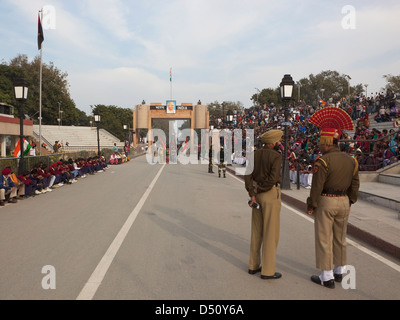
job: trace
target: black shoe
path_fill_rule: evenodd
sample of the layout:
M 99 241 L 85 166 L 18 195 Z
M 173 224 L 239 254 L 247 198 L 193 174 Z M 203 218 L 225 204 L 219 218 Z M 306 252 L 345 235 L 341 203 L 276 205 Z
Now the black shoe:
M 337 282 L 342 282 L 342 279 L 343 275 L 341 274 L 334 274 L 334 280 Z
M 277 272 L 275 272 L 275 274 L 271 276 L 269 276 L 261 275 L 261 279 L 278 279 L 282 277 L 282 274 Z
M 17 203 L 17 199 L 13 198 L 10 198 L 8 201 L 8 203 Z
M 248 273 L 252 275 L 257 274 L 255 273 L 261 272 L 261 267 L 257 268 L 259 269 L 251 270 L 253 269 L 248 269 Z
M 0 206 L 5 206 L 5 201 L 1 200 L 0 202 Z
M 323 281 L 323 283 L 320 279 L 319 276 L 312 275 L 311 277 L 311 281 L 317 284 L 322 285 L 328 288 L 333 289 L 335 288 L 335 283 L 333 279 L 327 281 Z

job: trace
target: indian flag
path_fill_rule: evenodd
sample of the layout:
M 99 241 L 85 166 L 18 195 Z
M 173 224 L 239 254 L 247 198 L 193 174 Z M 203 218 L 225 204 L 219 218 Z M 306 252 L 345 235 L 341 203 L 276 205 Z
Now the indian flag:
M 20 157 L 21 155 L 21 150 L 20 139 L 19 139 L 16 147 L 13 152 L 12 156 L 15 157 Z M 23 139 L 24 143 L 24 156 L 28 154 L 31 147 L 31 146 L 26 139 Z
M 187 138 L 184 143 L 181 147 L 179 151 L 180 152 L 184 152 L 186 150 L 187 146 L 188 138 Z

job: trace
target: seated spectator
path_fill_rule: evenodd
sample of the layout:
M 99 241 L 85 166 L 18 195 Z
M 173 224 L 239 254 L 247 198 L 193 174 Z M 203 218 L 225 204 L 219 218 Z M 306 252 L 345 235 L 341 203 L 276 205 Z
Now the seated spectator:
M 33 181 L 33 184 L 36 190 L 35 189 L 35 194 L 38 194 L 44 193 L 48 192 L 43 190 L 47 187 L 45 187 L 45 180 L 43 176 L 39 175 L 38 170 L 35 168 L 31 170 L 29 179 Z
M 390 107 L 390 112 L 389 116 L 391 121 L 395 118 L 397 118 L 399 114 L 398 108 L 397 107 L 395 103 L 393 102 Z
M 66 165 L 67 165 L 69 172 L 72 178 L 71 182 L 73 183 L 77 182 L 76 178 L 78 177 L 79 173 L 79 168 L 77 166 L 76 162 L 71 159 L 73 158 L 70 158 L 67 163 Z
M 54 184 L 60 187 L 64 185 L 64 182 L 65 184 L 67 180 L 65 176 L 59 169 L 59 165 L 56 161 L 54 164 L 53 162 L 49 168 L 49 173 L 55 176 L 56 177 L 55 180 Z
M 77 182 L 75 181 L 77 180 L 73 181 L 72 176 L 67 165 L 67 162 L 62 160 L 60 160 L 57 162 L 58 166 L 59 170 L 60 170 L 63 177 L 65 177 L 65 182 L 63 183 L 70 184 Z
M 17 188 L 14 184 L 10 177 L 11 172 L 11 168 L 6 168 L 2 170 L 2 175 L 0 175 L 0 206 L 5 206 L 6 196 L 10 195 L 9 196 L 8 202 L 11 203 L 16 203 L 17 201 L 16 196 L 17 198 Z
M 14 184 L 17 188 L 17 199 L 22 199 L 25 193 L 25 189 L 24 185 L 17 177 L 13 171 L 14 170 L 10 167 L 6 167 L 9 168 L 11 170 L 10 177 Z
M 42 162 L 40 163 L 39 163 L 37 167 L 38 173 L 46 179 L 46 189 L 44 189 L 48 192 L 50 192 L 52 191 L 52 187 L 55 181 L 55 176 L 50 174 L 48 170 L 45 167 L 44 163 Z
M 119 165 L 120 164 L 122 163 L 122 159 L 119 153 L 116 153 L 116 157 Z
M 118 164 L 118 159 L 115 152 L 113 152 L 113 153 L 110 157 L 109 163 L 112 165 L 114 165 Z
M 78 168 L 79 171 L 78 172 L 80 177 L 82 178 L 86 178 L 87 176 L 88 170 L 84 164 L 84 159 L 80 158 L 76 160 L 76 164 Z
M 383 106 L 381 106 L 379 110 L 377 115 L 375 117 L 375 121 L 377 122 L 381 122 L 388 121 L 389 119 L 388 115 L 386 113 L 385 107 Z
M 30 179 L 30 173 L 29 171 L 25 171 L 25 172 L 17 177 L 24 185 L 24 195 L 21 197 L 26 198 L 27 198 L 35 195 L 35 191 L 37 191 L 36 189 L 35 190 L 34 181 Z M 36 192 L 36 194 L 40 194 L 37 192 Z

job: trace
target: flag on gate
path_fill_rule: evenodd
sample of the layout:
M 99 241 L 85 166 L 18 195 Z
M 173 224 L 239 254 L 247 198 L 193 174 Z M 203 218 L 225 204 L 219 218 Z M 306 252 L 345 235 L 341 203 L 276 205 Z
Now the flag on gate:
M 180 152 L 184 152 L 186 150 L 187 146 L 188 138 L 187 138 L 184 143 L 181 147 L 179 151 Z
M 164 149 L 166 150 L 166 146 L 162 139 L 159 137 L 159 139 Z
M 38 14 L 38 50 L 41 50 L 41 46 L 43 41 L 44 41 L 44 36 L 41 22 L 40 18 L 40 14 Z
M 19 152 L 21 151 L 20 138 L 17 143 L 16 147 L 13 152 L 13 157 L 20 157 L 21 153 Z M 23 139 L 24 143 L 24 155 L 26 155 L 31 147 L 31 146 L 26 139 Z

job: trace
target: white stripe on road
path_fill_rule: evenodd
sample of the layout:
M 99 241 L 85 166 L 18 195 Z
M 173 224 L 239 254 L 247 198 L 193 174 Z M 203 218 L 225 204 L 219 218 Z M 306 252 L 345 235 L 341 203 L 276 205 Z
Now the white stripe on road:
M 365 253 L 378 260 L 397 271 L 400 272 L 400 265 L 397 264 L 389 260 L 370 250 L 358 243 L 347 238 L 347 242 Z M 283 203 L 281 205 L 303 218 L 313 223 L 314 223 L 314 220 L 310 217 L 303 213 Z M 238 181 L 244 184 L 244 180 L 238 178 L 234 175 L 229 172 L 227 172 L 230 176 L 234 178 Z
M 155 177 L 143 195 L 134 209 L 131 213 L 104 255 L 81 291 L 76 300 L 91 300 L 94 296 L 112 262 L 123 242 L 137 216 L 149 195 L 157 181 L 161 173 L 165 166 L 165 163 L 160 169 Z

